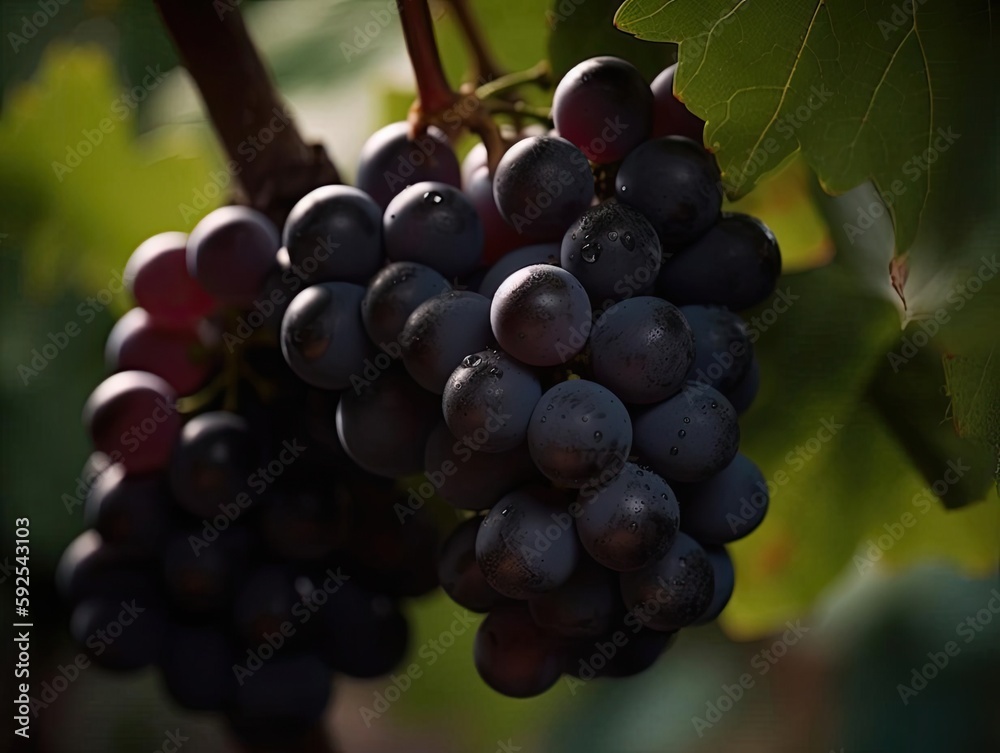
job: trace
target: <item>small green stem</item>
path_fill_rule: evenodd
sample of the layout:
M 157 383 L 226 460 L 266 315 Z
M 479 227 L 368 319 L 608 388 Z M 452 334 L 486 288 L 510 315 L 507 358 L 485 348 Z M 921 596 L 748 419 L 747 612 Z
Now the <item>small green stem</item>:
M 548 62 L 544 60 L 525 70 L 510 73 L 483 84 L 475 90 L 475 96 L 481 100 L 489 99 L 526 84 L 532 84 L 544 87 L 548 86 L 550 80 L 551 72 Z
M 540 107 L 529 105 L 521 101 L 515 102 L 510 102 L 502 100 L 491 99 L 483 101 L 484 106 L 490 113 L 503 113 L 512 115 L 532 118 L 543 122 L 550 125 L 552 121 L 551 109 L 546 107 Z

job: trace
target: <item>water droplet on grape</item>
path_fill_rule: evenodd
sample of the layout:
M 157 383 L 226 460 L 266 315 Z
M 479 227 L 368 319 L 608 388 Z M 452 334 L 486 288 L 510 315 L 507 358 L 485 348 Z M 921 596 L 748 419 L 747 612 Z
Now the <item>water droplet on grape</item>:
M 713 400 L 711 403 L 711 408 L 715 409 L 718 408 L 718 402 Z
M 423 199 L 426 203 L 435 204 L 441 204 L 444 200 L 444 196 L 440 192 L 436 191 L 429 191 L 424 193 Z
M 622 237 L 622 244 L 630 251 L 634 249 L 635 244 L 633 236 L 630 232 L 626 232 Z
M 488 373 L 498 379 L 503 376 L 503 371 L 499 368 L 493 365 L 488 371 Z
M 597 261 L 601 255 L 602 249 L 601 245 L 598 243 L 588 243 L 581 248 L 581 256 L 586 263 L 593 263 Z
M 546 410 L 552 411 L 553 407 L 554 407 L 552 403 L 548 404 Z
M 674 456 L 678 455 L 680 449 L 676 446 L 672 446 L 670 450 L 670 455 Z
M 691 421 L 689 417 L 684 417 L 683 422 L 686 424 L 690 424 L 690 420 Z
M 600 441 L 603 437 L 602 433 L 599 431 L 595 431 L 594 434 L 594 439 L 598 441 Z
M 546 421 L 546 417 L 544 416 L 542 416 L 540 420 L 541 423 L 545 423 Z
M 481 356 L 475 355 L 469 355 L 464 358 L 462 362 L 463 367 L 468 368 L 472 368 L 477 366 L 481 364 L 482 360 Z
M 582 422 L 589 422 L 589 416 L 587 415 L 583 415 L 581 418 Z
M 682 438 L 686 436 L 686 430 L 682 429 L 678 431 L 678 435 L 681 439 Z

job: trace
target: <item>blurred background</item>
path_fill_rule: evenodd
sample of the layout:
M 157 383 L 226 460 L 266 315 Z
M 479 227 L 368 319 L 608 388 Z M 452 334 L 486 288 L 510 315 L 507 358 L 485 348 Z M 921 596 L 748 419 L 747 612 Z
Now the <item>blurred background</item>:
M 763 378 L 762 394 L 743 422 L 744 449 L 774 484 L 770 514 L 756 534 L 736 544 L 737 593 L 718 624 L 689 630 L 652 670 L 632 680 L 562 681 L 540 698 L 520 701 L 500 697 L 481 682 L 471 663 L 472 630 L 453 634 L 455 606 L 439 594 L 412 603 L 412 656 L 423 675 L 374 719 L 360 713 L 377 705 L 393 681 L 338 682 L 328 724 L 342 751 L 662 753 L 685 751 L 843 751 L 851 753 L 1000 750 L 1000 512 L 993 480 L 997 454 L 988 442 L 997 424 L 997 375 L 990 359 L 997 322 L 997 286 L 984 277 L 966 306 L 948 301 L 998 248 L 996 112 L 981 106 L 952 152 L 941 185 L 948 201 L 930 205 L 913 253 L 905 307 L 888 280 L 893 232 L 885 217 L 853 239 L 843 230 L 875 197 L 870 185 L 833 199 L 822 194 L 804 163 L 793 157 L 738 206 L 771 224 L 783 248 L 787 311 L 761 309 L 756 326 Z M 132 304 L 117 285 L 127 257 L 144 238 L 166 230 L 186 230 L 226 199 L 229 176 L 193 84 L 181 67 L 151 3 L 114 0 L 55 0 L 0 4 L 0 514 L 4 629 L 11 623 L 14 519 L 30 517 L 34 637 L 32 676 L 36 689 L 77 656 L 51 578 L 59 553 L 83 527 L 77 489 L 88 447 L 78 416 L 85 398 L 103 376 L 103 343 L 115 319 Z M 404 116 L 415 95 L 398 21 L 387 0 L 225 1 L 243 14 L 303 134 L 324 145 L 349 180 L 362 143 L 375 128 Z M 171 750 L 169 733 L 181 735 L 183 751 L 223 751 L 229 743 L 219 722 L 172 707 L 154 670 L 120 677 L 92 668 L 82 673 L 35 718 L 29 749 L 54 752 Z M 473 1 L 500 65 L 518 71 L 550 56 L 557 72 L 594 53 L 621 53 L 651 75 L 675 59 L 674 48 L 627 39 L 610 28 L 616 2 L 581 0 L 549 6 L 542 0 Z M 469 67 L 451 10 L 433 6 L 446 69 L 457 84 Z M 913 337 L 944 306 L 950 323 L 924 340 Z M 5 649 L 0 687 L 12 691 L 11 652 Z M 972 102 L 952 104 L 961 126 Z M 105 117 L 114 124 L 109 132 L 94 131 Z

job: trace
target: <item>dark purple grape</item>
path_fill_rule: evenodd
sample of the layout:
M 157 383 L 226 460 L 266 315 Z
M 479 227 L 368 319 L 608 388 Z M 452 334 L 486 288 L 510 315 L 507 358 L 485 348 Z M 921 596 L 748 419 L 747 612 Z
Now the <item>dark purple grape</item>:
M 509 697 L 522 698 L 536 696 L 551 688 L 559 679 L 562 662 L 557 641 L 545 635 L 532 619 L 525 605 L 514 604 L 493 610 L 480 625 L 475 638 L 474 651 L 475 666 L 482 679 L 494 690 Z
M 722 197 L 720 174 L 714 158 L 695 142 L 679 137 L 665 137 L 646 142 L 635 149 L 623 162 L 616 176 L 616 192 L 619 200 L 633 207 L 643 214 L 657 231 L 665 252 L 687 245 L 705 234 L 719 220 Z
M 213 297 L 224 303 L 239 306 L 250 305 L 261 292 L 268 276 L 277 266 L 277 253 L 281 244 L 278 231 L 266 216 L 248 207 L 240 206 L 227 206 L 215 210 L 200 221 L 192 231 L 188 239 L 186 260 L 189 273 Z
M 595 380 L 607 387 L 625 402 L 636 404 L 647 404 L 663 401 L 680 390 L 695 358 L 695 345 L 691 331 L 683 315 L 675 306 L 658 298 L 641 296 L 616 303 L 597 319 L 590 334 L 592 371 Z
M 602 307 L 614 302 L 651 292 L 660 268 L 662 255 L 660 242 L 653 227 L 643 215 L 627 205 L 612 200 L 586 210 L 567 231 L 561 243 L 560 265 L 576 277 L 587 291 L 595 305 Z
M 462 184 L 458 161 L 444 133 L 433 125 L 412 141 L 409 137 L 411 125 L 405 121 L 387 125 L 368 138 L 361 150 L 357 175 L 357 186 L 369 195 L 384 210 L 393 198 L 407 186 L 426 181 L 436 181 L 458 187 Z
M 191 327 L 214 310 L 217 304 L 189 273 L 186 258 L 187 235 L 179 232 L 165 232 L 151 237 L 142 243 L 131 255 L 126 265 L 123 275 L 138 306 L 148 311 L 158 325 L 186 329 Z
M 222 504 L 245 506 L 236 498 L 240 495 L 249 496 L 251 482 L 263 483 L 258 477 L 251 478 L 260 456 L 248 423 L 241 416 L 223 411 L 214 411 L 199 415 L 189 421 L 184 427 L 170 464 L 170 483 L 178 505 L 193 515 L 208 518 L 218 514 Z
M 345 513 L 330 487 L 311 488 L 292 484 L 292 488 L 280 488 L 271 493 L 262 506 L 261 517 L 262 538 L 277 556 L 289 560 L 319 560 L 331 554 L 349 535 Z
M 304 196 L 291 210 L 283 230 L 283 242 L 288 254 L 290 264 L 302 278 L 310 284 L 339 281 L 364 285 L 382 263 L 382 210 L 366 193 L 353 187 L 341 185 L 329 185 L 317 188 Z
M 737 386 L 747 375 L 754 357 L 745 322 L 740 316 L 724 308 L 713 306 L 693 306 L 682 306 L 681 311 L 690 326 L 694 337 L 695 359 L 687 379 L 711 386 L 725 395 Z
M 405 657 L 409 643 L 409 630 L 407 620 L 393 601 L 385 596 L 372 593 L 351 581 L 347 581 L 338 587 L 318 613 L 321 653 L 325 661 L 335 670 L 351 677 L 363 679 L 375 678 L 392 671 Z
M 116 464 L 98 477 L 91 488 L 87 499 L 85 511 L 85 524 L 95 529 L 108 544 L 125 549 L 147 554 L 157 551 L 162 544 L 170 523 L 172 502 L 166 482 L 160 475 L 127 476 L 123 465 Z
M 489 584 L 500 593 L 511 598 L 523 599 L 552 589 L 566 582 L 575 569 L 579 556 L 579 546 L 573 527 L 573 519 L 566 511 L 566 498 L 564 494 L 545 487 L 532 485 L 521 488 L 502 497 L 482 522 L 476 539 L 476 558 Z
M 759 468 L 746 456 L 738 453 L 731 463 L 709 479 L 696 484 L 678 486 L 677 491 L 682 513 L 682 529 L 702 543 L 715 544 L 725 544 L 747 536 L 760 525 L 766 514 L 769 502 L 768 486 Z
M 490 320 L 493 333 L 501 347 L 518 360 L 533 366 L 553 366 L 566 362 L 585 346 L 590 329 L 592 312 L 586 291 L 571 274 L 560 268 L 545 264 L 536 264 L 521 269 L 508 276 L 496 292 L 490 310 Z
M 465 357 L 449 378 L 443 392 L 442 407 L 444 418 L 455 438 L 470 437 L 483 452 L 502 452 L 514 449 L 525 441 L 531 415 L 541 395 L 541 386 L 534 372 L 497 349 L 488 349 Z
M 622 595 L 630 612 L 648 628 L 664 631 L 674 631 L 693 623 L 703 615 L 710 606 L 714 591 L 714 578 L 712 565 L 705 551 L 696 541 L 682 533 L 677 536 L 672 547 L 663 557 L 642 569 L 620 574 Z
M 176 625 L 168 632 L 159 665 L 168 693 L 182 708 L 193 711 L 220 711 L 229 706 L 235 697 L 238 683 L 232 668 L 239 659 L 233 647 L 221 631 L 214 627 L 200 627 Z
M 369 338 L 377 345 L 394 357 L 391 346 L 397 344 L 410 314 L 426 300 L 451 290 L 451 286 L 440 273 L 425 265 L 412 262 L 395 262 L 384 267 L 369 283 L 361 304 L 362 319 Z
M 522 236 L 505 220 L 496 204 L 493 191 L 493 180 L 485 163 L 480 167 L 475 169 L 464 183 L 464 191 L 479 217 L 482 226 L 484 240 L 482 261 L 487 264 L 492 264 L 505 257 L 507 253 L 523 244 Z
M 698 143 L 702 143 L 705 122 L 689 111 L 673 92 L 677 64 L 675 63 L 664 70 L 654 79 L 650 86 L 654 97 L 652 134 L 653 138 L 667 136 L 682 136 L 693 140 Z
M 505 494 L 526 483 L 541 479 L 525 444 L 503 453 L 489 453 L 479 450 L 473 437 L 456 438 L 443 422 L 431 433 L 426 446 L 424 479 L 412 484 L 409 491 L 411 501 L 418 502 L 428 499 L 435 493 L 458 509 L 485 510 L 491 507 Z
M 547 264 L 559 266 L 560 258 L 560 246 L 556 243 L 547 243 L 522 247 L 505 254 L 490 268 L 479 285 L 479 293 L 489 298 L 493 298 L 496 292 L 503 282 L 513 273 L 526 267 L 538 264 Z
M 213 523 L 206 523 L 202 530 L 184 531 L 175 534 L 166 546 L 161 563 L 163 583 L 173 605 L 181 611 L 193 614 L 207 614 L 226 609 L 249 563 L 251 547 L 254 542 L 248 532 L 237 529 L 220 531 Z
M 57 589 L 64 600 L 72 606 L 86 600 L 96 598 L 112 599 L 131 598 L 150 591 L 153 583 L 147 562 L 137 557 L 134 553 L 107 544 L 95 530 L 88 530 L 75 538 L 62 553 L 56 569 L 55 578 Z
M 194 329 L 169 328 L 157 325 L 155 321 L 144 309 L 136 308 L 126 313 L 115 325 L 109 335 L 105 350 L 105 360 L 109 371 L 143 371 L 159 376 L 181 395 L 190 395 L 199 390 L 208 380 L 217 367 L 217 360 L 209 350 L 205 339 Z
M 503 603 L 507 600 L 488 583 L 476 559 L 476 539 L 483 518 L 477 516 L 464 521 L 455 528 L 444 542 L 438 561 L 438 572 L 440 583 L 445 592 L 459 605 L 474 612 L 486 613 Z
M 763 302 L 774 292 L 781 269 L 781 257 L 776 238 L 767 226 L 757 218 L 735 213 L 726 213 L 705 235 L 664 262 L 657 283 L 658 294 L 677 304 L 717 304 L 736 310 L 744 310 Z
M 677 632 L 665 632 L 643 628 L 637 630 L 633 627 L 625 633 L 627 641 L 624 646 L 620 647 L 612 658 L 596 676 L 615 678 L 625 678 L 637 675 L 651 668 L 676 639 Z M 597 657 L 594 653 L 594 643 L 588 646 L 588 666 L 595 667 Z M 591 679 L 585 675 L 583 679 Z
M 632 423 L 624 406 L 613 393 L 596 383 L 580 379 L 574 379 L 556 385 L 546 392 L 537 403 L 528 428 L 528 443 L 531 456 L 539 470 L 552 481 L 561 486 L 576 488 L 602 483 L 615 477 L 626 461 L 632 446 Z
M 721 546 L 708 545 L 704 547 L 708 558 L 712 566 L 714 578 L 714 588 L 711 602 L 705 612 L 694 624 L 699 625 L 706 624 L 713 621 L 720 615 L 727 605 L 734 591 L 735 585 L 735 573 L 732 560 L 725 547 Z
M 631 64 L 619 58 L 607 56 L 600 56 L 585 60 L 568 71 L 560 81 L 555 91 L 552 110 L 555 126 L 561 136 L 579 147 L 591 161 L 602 164 L 620 161 L 633 149 L 649 137 L 653 118 L 653 95 L 639 71 Z
M 677 498 L 668 484 L 656 474 L 633 463 L 626 463 L 621 472 L 613 479 L 599 486 L 581 491 L 577 500 L 582 512 L 577 518 L 577 532 L 584 548 L 599 564 L 616 571 L 629 571 L 642 568 L 664 555 L 673 543 L 679 527 L 679 510 Z
M 141 371 L 124 371 L 108 377 L 92 393 L 84 406 L 83 421 L 95 449 L 106 454 L 113 462 L 122 463 L 129 473 L 142 473 L 160 470 L 166 466 L 181 428 L 181 420 L 176 408 L 177 395 L 173 388 L 160 377 Z
M 299 293 L 289 306 L 282 321 L 281 334 L 281 348 L 287 362 L 294 372 L 307 384 L 325 389 L 338 390 L 355 387 L 361 378 L 366 362 L 374 353 L 364 327 L 361 314 L 361 303 L 366 291 L 362 286 L 344 282 L 328 282 L 312 286 Z
M 706 480 L 726 467 L 736 455 L 739 446 L 740 432 L 735 410 L 721 394 L 708 386 L 690 383 L 675 396 L 644 411 L 635 417 L 634 425 L 635 433 L 634 449 L 654 470 L 668 480 L 688 483 Z
M 279 565 L 262 565 L 251 572 L 240 588 L 236 596 L 233 609 L 233 623 L 236 630 L 247 646 L 252 648 L 264 641 L 266 635 L 282 634 L 282 625 L 294 627 L 302 621 L 297 613 L 306 607 L 300 606 L 312 590 L 312 583 L 297 576 L 290 567 Z
M 115 671 L 132 671 L 148 666 L 158 658 L 166 633 L 166 614 L 155 597 L 148 592 L 129 594 L 122 599 L 104 598 L 88 599 L 74 608 L 70 622 L 70 631 L 75 641 L 88 650 L 87 654 L 98 666 Z
M 463 159 L 460 167 L 463 188 L 468 188 L 472 180 L 474 175 L 480 168 L 488 166 L 488 153 L 485 144 L 480 141 L 475 144 L 467 153 Z
M 586 156 L 566 139 L 543 136 L 526 138 L 511 146 L 501 160 L 495 172 L 493 188 L 496 203 L 503 218 L 525 239 L 554 240 L 560 238 L 569 226 L 591 203 L 594 197 L 594 180 Z
M 404 375 L 396 372 L 382 374 L 357 392 L 345 390 L 338 405 L 336 417 L 338 435 L 345 451 L 356 463 L 369 472 L 395 479 L 423 470 L 423 452 L 427 438 L 440 417 L 439 401 L 436 396 L 420 388 Z
M 483 228 L 475 208 L 460 190 L 444 183 L 421 182 L 404 189 L 388 205 L 384 217 L 386 256 L 393 261 L 410 261 L 426 265 L 450 279 L 468 274 L 479 264 L 483 246 Z
M 407 321 L 400 339 L 403 364 L 414 381 L 426 390 L 440 395 L 453 371 L 458 367 L 466 355 L 485 349 L 493 343 L 493 333 L 490 326 L 490 302 L 484 296 L 468 291 L 451 291 L 429 299 L 416 308 Z
M 567 638 L 582 638 L 598 636 L 607 631 L 617 617 L 624 612 L 617 574 L 583 557 L 572 575 L 565 583 L 547 592 L 531 597 L 528 601 L 530 613 L 536 624 L 547 632 Z

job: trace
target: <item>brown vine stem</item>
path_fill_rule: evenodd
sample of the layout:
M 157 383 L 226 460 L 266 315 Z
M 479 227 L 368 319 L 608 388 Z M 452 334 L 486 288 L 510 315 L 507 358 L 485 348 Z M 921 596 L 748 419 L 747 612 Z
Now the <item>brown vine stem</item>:
M 406 46 L 416 80 L 419 99 L 410 115 L 415 133 L 427 125 L 423 121 L 442 114 L 455 106 L 459 98 L 448 82 L 443 69 L 434 33 L 432 17 L 426 0 L 396 0 L 399 12 Z
M 268 72 L 234 4 L 200 0 L 153 0 L 173 40 L 182 62 L 196 83 L 214 127 L 229 160 L 228 165 L 242 188 L 241 202 L 260 210 L 281 224 L 293 205 L 303 195 L 318 186 L 340 182 L 338 171 L 322 147 L 305 142 L 276 92 Z
M 491 171 L 495 168 L 507 146 L 483 101 L 476 97 L 474 87 L 464 87 L 461 96 L 452 89 L 444 73 L 434 33 L 433 24 L 427 0 L 397 0 L 406 45 L 416 79 L 419 99 L 410 110 L 411 131 L 416 135 L 431 125 L 437 125 L 453 136 L 464 126 L 480 136 L 486 147 Z

